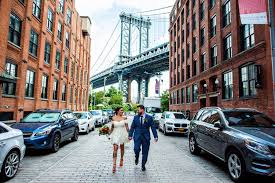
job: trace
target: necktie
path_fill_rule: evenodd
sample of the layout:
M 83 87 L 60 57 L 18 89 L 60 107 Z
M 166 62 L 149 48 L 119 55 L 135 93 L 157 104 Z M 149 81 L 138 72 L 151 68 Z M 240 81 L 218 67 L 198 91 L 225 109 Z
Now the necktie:
M 143 124 L 143 116 L 140 117 L 141 125 L 142 127 Z

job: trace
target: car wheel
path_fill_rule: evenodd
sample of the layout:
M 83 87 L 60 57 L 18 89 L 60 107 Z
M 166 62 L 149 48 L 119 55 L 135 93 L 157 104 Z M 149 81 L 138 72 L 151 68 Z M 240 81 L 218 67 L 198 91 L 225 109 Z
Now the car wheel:
M 201 150 L 198 146 L 196 142 L 195 138 L 192 134 L 189 139 L 189 149 L 192 155 L 193 154 L 198 155 L 199 154 Z
M 73 141 L 77 141 L 79 136 L 79 130 L 76 126 L 74 133 L 74 134 L 71 140 Z
M 53 139 L 52 150 L 51 148 L 52 152 L 57 152 L 60 148 L 60 140 L 61 142 L 60 135 L 59 134 L 55 134 Z
M 95 131 L 95 126 L 93 126 L 92 131 Z
M 239 182 L 243 181 L 246 177 L 245 172 L 245 164 L 243 159 L 239 152 L 236 150 L 231 150 L 227 155 L 227 159 L 226 159 L 228 171 L 230 178 L 235 182 Z
M 8 180 L 14 177 L 16 174 L 18 170 L 20 162 L 20 157 L 19 153 L 15 150 L 12 150 L 6 157 L 3 163 L 1 171 L 1 176 L 4 181 Z

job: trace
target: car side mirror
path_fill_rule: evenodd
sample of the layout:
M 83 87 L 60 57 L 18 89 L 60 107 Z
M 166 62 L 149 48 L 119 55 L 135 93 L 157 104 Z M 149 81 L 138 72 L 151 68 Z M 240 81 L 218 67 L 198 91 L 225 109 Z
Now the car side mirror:
M 223 127 L 221 123 L 222 122 L 217 121 L 219 122 L 215 122 L 214 125 L 215 128 L 223 129 Z
M 162 117 L 161 115 L 161 119 L 164 119 L 163 115 Z

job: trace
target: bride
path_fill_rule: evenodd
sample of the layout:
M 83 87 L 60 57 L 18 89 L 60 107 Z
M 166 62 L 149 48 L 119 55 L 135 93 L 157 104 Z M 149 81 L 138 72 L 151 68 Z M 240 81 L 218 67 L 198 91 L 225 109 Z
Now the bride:
M 110 133 L 111 133 L 110 137 L 113 145 L 113 173 L 117 172 L 116 171 L 116 168 L 117 154 L 119 146 L 120 146 L 121 155 L 120 162 L 120 167 L 124 166 L 123 165 L 124 149 L 124 144 L 128 142 L 128 133 L 129 129 L 126 117 L 123 116 L 124 112 L 122 107 L 118 107 L 115 111 L 115 115 L 112 119 L 112 124 Z

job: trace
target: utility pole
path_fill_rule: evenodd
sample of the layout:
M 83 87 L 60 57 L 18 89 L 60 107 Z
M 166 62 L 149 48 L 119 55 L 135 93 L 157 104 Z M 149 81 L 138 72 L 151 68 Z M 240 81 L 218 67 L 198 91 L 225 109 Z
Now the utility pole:
M 269 0 L 269 13 L 270 29 L 270 35 L 271 51 L 272 68 L 272 74 L 273 84 L 272 89 L 273 87 L 273 94 L 274 110 L 275 113 L 275 31 L 274 18 L 273 5 L 273 1 L 275 0 Z

